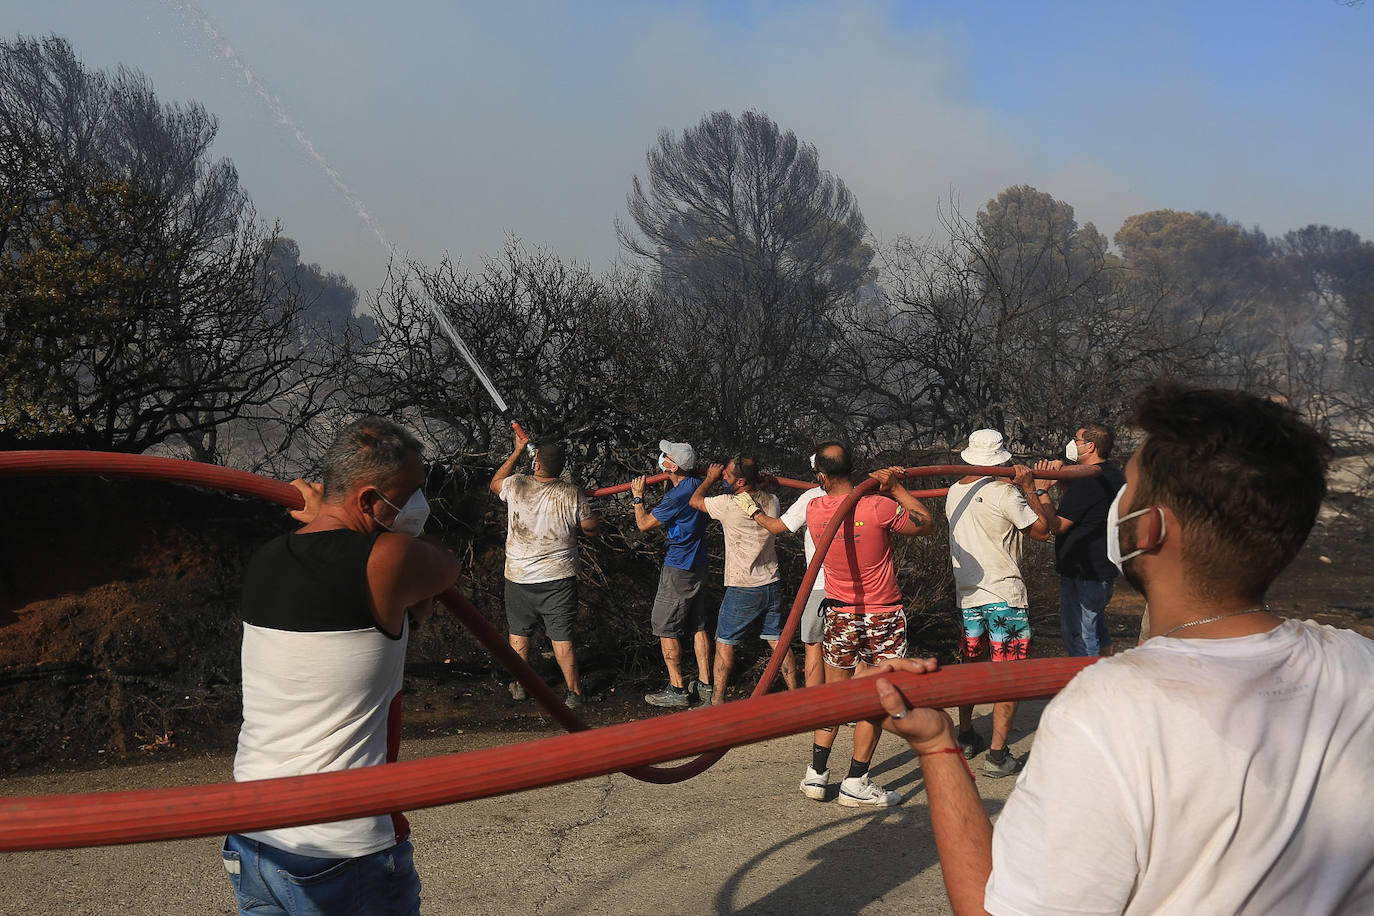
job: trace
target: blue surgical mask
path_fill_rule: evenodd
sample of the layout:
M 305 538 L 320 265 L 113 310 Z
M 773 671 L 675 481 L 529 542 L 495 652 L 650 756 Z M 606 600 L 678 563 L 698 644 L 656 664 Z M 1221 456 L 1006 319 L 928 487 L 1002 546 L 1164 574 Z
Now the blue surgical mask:
M 722 478 L 720 482 L 721 487 L 728 493 L 733 493 L 735 490 L 735 484 Z

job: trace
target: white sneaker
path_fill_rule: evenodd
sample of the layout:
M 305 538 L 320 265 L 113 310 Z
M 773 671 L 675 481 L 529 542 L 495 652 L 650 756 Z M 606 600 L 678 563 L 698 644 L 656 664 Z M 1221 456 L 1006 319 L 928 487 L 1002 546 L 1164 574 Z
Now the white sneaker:
M 894 806 L 900 803 L 901 797 L 898 792 L 888 790 L 870 780 L 868 773 L 862 776 L 847 778 L 842 781 L 837 801 L 840 805 L 852 807 L 881 807 Z
M 829 771 L 818 773 L 808 765 L 806 773 L 799 786 L 800 790 L 807 798 L 819 801 L 824 801 L 827 794 Z

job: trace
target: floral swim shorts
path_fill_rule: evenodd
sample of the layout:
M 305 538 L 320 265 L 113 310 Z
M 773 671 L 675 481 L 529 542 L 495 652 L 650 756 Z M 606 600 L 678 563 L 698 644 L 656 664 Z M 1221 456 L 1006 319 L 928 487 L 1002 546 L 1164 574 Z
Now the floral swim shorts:
M 980 657 L 990 645 L 992 661 L 1008 661 L 1028 658 L 1031 633 L 1027 608 L 1010 607 L 1005 601 L 978 606 L 961 609 L 961 622 L 963 634 L 961 649 L 964 658 L 969 659 Z

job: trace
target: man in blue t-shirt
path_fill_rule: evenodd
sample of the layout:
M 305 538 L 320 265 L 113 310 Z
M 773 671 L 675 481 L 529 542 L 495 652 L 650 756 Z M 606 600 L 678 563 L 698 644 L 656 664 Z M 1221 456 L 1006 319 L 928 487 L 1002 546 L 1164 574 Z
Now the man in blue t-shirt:
M 1060 603 L 1061 631 L 1069 656 L 1112 655 L 1105 611 L 1113 593 L 1117 569 L 1108 559 L 1106 546 L 1108 509 L 1125 482 L 1122 470 L 1109 460 L 1115 440 L 1111 428 L 1099 423 L 1090 423 L 1078 429 L 1064 451 L 1068 459 L 1082 465 L 1099 467 L 1100 475 L 1061 482 L 1061 494 L 1057 510 L 1046 493 L 1056 481 L 1036 479 L 1034 495 L 1054 516 L 1052 533 L 1055 538 L 1056 569 L 1061 577 Z M 1035 470 L 1057 470 L 1063 466 L 1063 460 L 1037 462 Z
M 710 624 L 704 587 L 708 555 L 703 543 L 706 515 L 690 505 L 698 481 L 691 476 L 697 457 L 691 445 L 663 440 L 660 444 L 659 469 L 667 473 L 671 486 L 651 513 L 644 505 L 645 476 L 638 477 L 630 484 L 638 530 L 646 532 L 662 526 L 666 531 L 666 553 L 651 616 L 653 633 L 659 637 L 670 683 L 662 690 L 644 697 L 650 705 L 684 709 L 692 702 L 683 676 L 681 639 L 692 633 L 698 671 L 697 698 L 701 702 L 709 702 L 712 693 Z

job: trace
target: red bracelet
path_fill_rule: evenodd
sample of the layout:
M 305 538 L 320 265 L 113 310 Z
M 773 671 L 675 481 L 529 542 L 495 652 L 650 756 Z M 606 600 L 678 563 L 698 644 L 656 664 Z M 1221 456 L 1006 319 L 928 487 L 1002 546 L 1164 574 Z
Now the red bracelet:
M 961 762 L 963 765 L 971 780 L 974 779 L 971 769 L 960 747 L 950 747 L 917 754 L 919 759 L 928 756 L 947 754 L 958 754 Z

